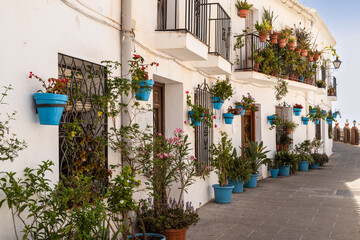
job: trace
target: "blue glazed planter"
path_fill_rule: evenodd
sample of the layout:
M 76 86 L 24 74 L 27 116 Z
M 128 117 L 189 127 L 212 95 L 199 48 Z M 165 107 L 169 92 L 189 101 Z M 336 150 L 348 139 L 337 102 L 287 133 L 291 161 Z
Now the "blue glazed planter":
M 150 233 L 146 233 L 146 236 L 152 236 L 161 238 L 161 240 L 166 240 L 165 236 L 161 235 L 162 234 Z M 137 237 L 140 237 L 144 235 L 142 233 L 138 233 L 134 235 Z M 127 236 L 127 239 L 131 239 L 134 237 L 130 235 L 131 236 Z
M 215 202 L 223 204 L 230 203 L 231 201 L 232 189 L 233 191 L 234 186 L 229 184 L 228 185 L 224 187 L 220 187 L 220 185 L 219 184 L 215 184 L 211 186 L 214 188 L 215 198 Z
M 325 118 L 326 114 L 326 111 L 321 111 L 322 114 Z
M 315 120 L 314 122 L 315 124 L 319 124 L 320 120 Z
M 312 169 L 317 169 L 318 168 L 320 164 L 318 163 L 314 163 L 310 164 L 309 168 Z
M 223 116 L 225 120 L 225 124 L 232 124 L 234 117 L 234 115 L 230 113 L 223 113 Z
M 240 114 L 238 115 L 242 115 L 241 116 L 245 114 L 245 108 L 242 106 L 236 106 L 237 109 L 241 108 L 242 109 Z
M 224 100 L 219 97 L 213 97 L 214 107 L 214 109 L 221 110 L 222 107 L 224 103 Z
M 279 171 L 279 169 L 270 169 L 271 176 L 274 178 L 277 178 Z
M 233 190 L 231 191 L 234 193 L 239 193 L 243 192 L 243 182 L 239 180 L 236 181 L 231 179 L 228 179 L 229 184 L 234 186 Z
M 315 109 L 312 109 L 310 112 L 312 113 L 310 114 L 314 116 L 316 114 L 317 110 Z
M 36 93 L 35 92 L 34 97 L 36 103 L 36 107 L 38 112 L 40 123 L 42 125 L 59 125 L 64 108 L 66 103 L 68 99 L 67 95 L 60 94 L 46 93 Z
M 300 161 L 299 164 L 298 170 L 301 171 L 308 171 L 309 166 L 309 162 L 307 161 Z
M 304 125 L 308 125 L 309 120 L 310 119 L 306 117 L 302 117 L 302 122 Z
M 330 119 L 326 119 L 327 122 L 330 126 L 332 122 L 332 120 Z
M 245 187 L 250 188 L 256 188 L 257 184 L 257 180 L 258 174 L 251 174 L 250 178 L 247 182 L 246 180 Z
M 300 108 L 295 108 L 293 109 L 294 111 L 295 116 L 300 116 L 301 112 L 302 109 Z
M 333 113 L 333 117 L 336 118 L 337 118 L 338 114 L 339 113 Z
M 277 119 L 277 116 L 276 116 L 270 115 L 272 116 L 268 116 L 267 118 L 271 125 L 275 122 L 273 121 Z
M 200 122 L 198 121 L 193 121 L 195 120 L 191 117 L 194 112 L 193 111 L 189 111 L 188 113 L 191 119 L 191 121 L 194 125 L 195 126 L 201 126 L 201 120 Z
M 154 86 L 154 81 L 152 80 L 141 80 L 139 84 L 140 88 L 136 93 L 135 98 L 140 101 L 148 101 L 150 95 L 152 90 L 153 84 Z
M 304 76 L 300 76 L 299 79 L 300 82 L 303 83 L 305 78 Z
M 284 166 L 279 166 L 279 176 L 289 176 L 290 174 L 290 165 L 284 165 L 286 166 L 282 165 Z

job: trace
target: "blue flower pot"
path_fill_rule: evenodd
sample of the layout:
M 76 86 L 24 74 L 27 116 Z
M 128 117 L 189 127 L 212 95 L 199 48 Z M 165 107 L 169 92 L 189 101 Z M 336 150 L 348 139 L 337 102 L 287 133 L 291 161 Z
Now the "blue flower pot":
M 141 80 L 139 84 L 140 88 L 136 93 L 135 98 L 140 101 L 148 101 L 150 95 L 152 90 L 153 84 L 154 86 L 154 81 L 152 80 Z
M 314 116 L 316 114 L 317 110 L 315 109 L 312 109 L 310 112 L 312 113 L 310 114 Z
M 305 78 L 304 76 L 300 76 L 299 79 L 300 82 L 303 83 Z
M 302 109 L 300 108 L 295 108 L 293 109 L 294 111 L 295 116 L 300 116 L 301 112 Z
M 338 113 L 333 113 L 333 117 L 336 119 L 338 115 Z
M 315 124 L 319 124 L 320 120 L 315 120 L 314 122 Z
M 35 92 L 34 97 L 36 103 L 36 107 L 38 112 L 40 123 L 42 125 L 59 125 L 64 108 L 66 103 L 68 99 L 67 95 L 60 94 L 46 93 L 36 93 Z
M 308 125 L 309 120 L 310 119 L 306 117 L 302 117 L 302 122 L 304 125 Z
M 329 125 L 331 125 L 332 121 L 332 120 L 327 118 L 326 120 Z
M 312 169 L 316 169 L 321 165 L 318 163 L 313 163 L 311 164 L 310 164 L 309 168 Z
M 270 169 L 271 176 L 274 178 L 277 178 L 279 171 L 279 169 Z
M 234 115 L 230 113 L 223 113 L 223 116 L 225 120 L 225 124 L 232 124 L 234 117 Z
M 277 117 L 278 116 L 276 116 L 270 115 L 272 116 L 268 116 L 267 118 L 271 125 L 273 125 L 275 119 L 276 121 Z
M 234 186 L 229 184 L 228 185 L 224 187 L 220 187 L 220 185 L 219 184 L 215 184 L 211 186 L 214 188 L 215 198 L 215 202 L 223 204 L 230 203 L 231 201 L 232 189 L 233 191 Z
M 309 166 L 309 162 L 307 161 L 300 161 L 299 164 L 298 170 L 301 171 L 308 171 Z
M 161 235 L 162 234 L 150 233 L 146 233 L 146 236 L 152 236 L 157 237 L 162 239 L 160 240 L 166 240 L 165 236 Z M 142 233 L 138 233 L 134 235 L 137 237 L 142 237 L 143 235 Z M 128 238 L 126 239 L 131 239 L 134 237 L 130 235 L 126 237 Z
M 221 110 L 222 107 L 224 103 L 224 100 L 219 97 L 213 97 L 214 109 Z
M 326 111 L 321 111 L 322 114 L 325 118 L 326 114 Z
M 228 179 L 229 184 L 234 186 L 233 190 L 231 191 L 234 193 L 239 193 L 243 192 L 243 182 L 239 180 L 236 181 L 231 179 Z
M 241 108 L 242 109 L 239 115 L 241 115 L 241 116 L 245 114 L 245 108 L 242 106 L 236 106 L 237 109 Z
M 290 165 L 281 165 L 283 166 L 279 166 L 279 176 L 289 176 L 290 174 Z
M 194 126 L 201 126 L 201 121 L 193 121 L 195 120 L 191 117 L 194 112 L 193 111 L 189 111 L 188 113 L 191 119 L 191 123 L 192 122 Z
M 257 180 L 258 174 L 251 174 L 250 178 L 247 182 L 246 180 L 245 187 L 250 188 L 256 188 L 257 184 Z

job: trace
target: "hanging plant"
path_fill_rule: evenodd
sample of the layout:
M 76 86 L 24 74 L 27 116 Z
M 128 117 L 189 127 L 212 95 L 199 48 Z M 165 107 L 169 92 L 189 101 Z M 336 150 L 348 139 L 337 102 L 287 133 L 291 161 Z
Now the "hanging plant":
M 233 96 L 233 89 L 231 83 L 227 80 L 223 81 L 217 80 L 212 89 L 213 98 L 214 104 L 214 108 L 220 110 L 223 104 L 226 99 L 230 99 L 231 96 Z
M 248 10 L 253 7 L 253 4 L 248 4 L 246 0 L 242 1 L 237 0 L 237 3 L 235 5 L 238 10 L 240 18 L 246 18 Z
M 251 93 L 246 93 L 249 95 L 246 95 L 248 96 L 242 95 L 242 100 L 239 102 L 236 101 L 235 104 L 237 108 L 242 108 L 246 110 L 249 110 L 255 112 L 259 110 L 258 106 L 256 106 L 255 102 L 256 104 L 255 98 L 254 98 L 249 94 Z
M 288 88 L 287 87 L 288 83 L 284 80 L 280 78 L 278 78 L 277 83 L 277 85 L 275 87 L 275 97 L 277 101 L 281 101 L 281 99 L 282 99 L 286 96 L 288 92 Z
M 191 117 L 191 121 L 190 125 L 195 128 L 196 127 L 201 125 L 201 123 L 205 123 L 207 126 L 211 128 L 212 127 L 213 119 L 215 116 L 210 111 L 208 108 L 206 108 L 199 104 L 192 104 L 191 99 L 191 98 L 188 91 L 187 92 L 187 104 L 191 109 L 191 111 L 189 111 L 189 116 Z

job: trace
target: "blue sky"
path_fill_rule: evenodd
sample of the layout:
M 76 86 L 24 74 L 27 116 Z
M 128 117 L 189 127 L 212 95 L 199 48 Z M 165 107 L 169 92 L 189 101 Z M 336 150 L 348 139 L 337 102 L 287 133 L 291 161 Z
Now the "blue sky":
M 341 68 L 332 74 L 336 77 L 338 83 L 337 88 L 338 100 L 333 103 L 333 109 L 339 109 L 343 118 L 339 120 L 341 127 L 347 118 L 352 125 L 353 119 L 360 123 L 360 109 L 358 109 L 360 96 L 360 63 L 359 59 L 360 55 L 360 48 L 358 43 L 360 39 L 360 0 L 298 0 L 305 6 L 317 9 L 317 10 L 338 43 L 335 47 L 342 63 Z

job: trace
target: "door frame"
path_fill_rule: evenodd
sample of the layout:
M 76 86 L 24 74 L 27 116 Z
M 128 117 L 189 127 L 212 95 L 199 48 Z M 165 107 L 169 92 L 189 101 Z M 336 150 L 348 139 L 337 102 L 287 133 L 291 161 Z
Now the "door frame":
M 241 146 L 244 147 L 245 147 L 246 142 L 245 135 L 244 137 L 245 133 L 244 129 L 245 123 L 245 116 L 250 116 L 251 118 L 251 137 L 250 141 L 255 141 L 255 132 L 256 128 L 255 123 L 255 112 L 250 110 L 245 111 L 244 117 L 243 115 L 241 118 Z
M 157 82 L 155 82 L 153 88 L 153 92 L 155 87 L 156 87 L 160 88 L 161 100 L 161 104 L 160 102 L 161 108 L 160 106 L 161 114 L 160 112 L 161 117 L 160 121 L 162 122 L 160 131 L 164 136 L 165 132 L 165 84 Z M 154 96 L 153 98 L 153 110 L 154 108 Z

